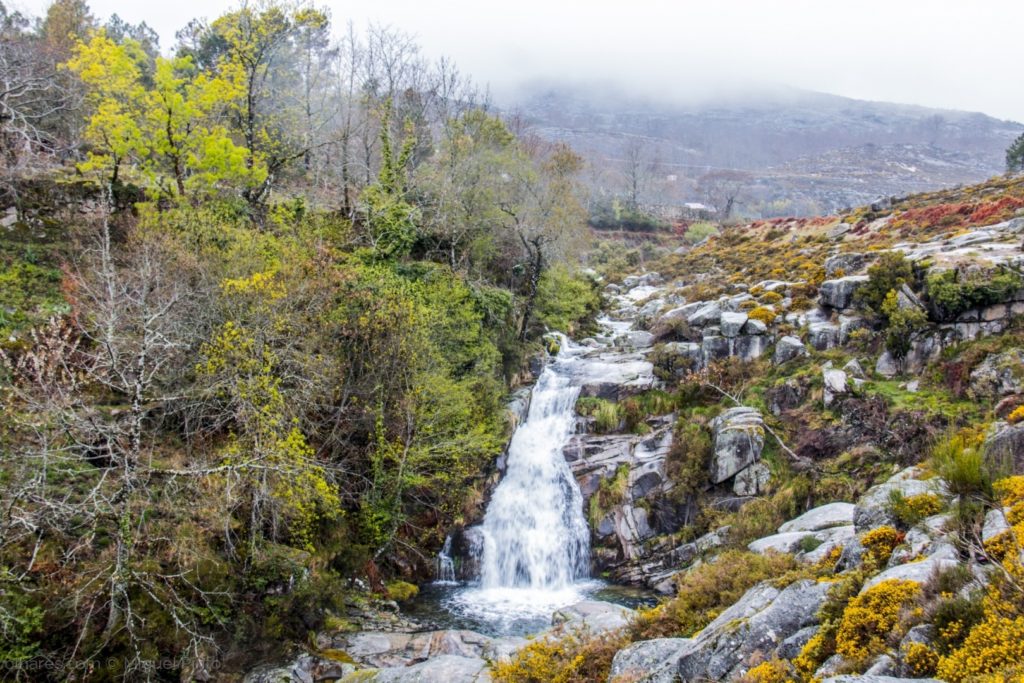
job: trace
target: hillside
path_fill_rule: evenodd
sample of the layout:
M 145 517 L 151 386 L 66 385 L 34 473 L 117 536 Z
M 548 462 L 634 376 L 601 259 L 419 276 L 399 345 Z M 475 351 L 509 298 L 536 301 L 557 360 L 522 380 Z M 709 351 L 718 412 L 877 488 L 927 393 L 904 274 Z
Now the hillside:
M 706 201 L 695 181 L 709 171 L 732 169 L 750 173 L 745 210 L 747 216 L 827 213 L 869 202 L 880 196 L 897 196 L 986 179 L 1003 171 L 1006 146 L 1024 129 L 1020 123 L 1001 121 L 981 114 L 866 101 L 797 90 L 768 90 L 686 104 L 564 84 L 529 87 L 508 104 L 542 137 L 567 142 L 601 167 L 623 167 L 639 145 L 644 165 L 653 165 L 644 202 L 657 204 Z M 610 177 L 598 182 L 608 189 L 622 191 Z M 679 177 L 669 183 L 663 179 L 672 175 Z

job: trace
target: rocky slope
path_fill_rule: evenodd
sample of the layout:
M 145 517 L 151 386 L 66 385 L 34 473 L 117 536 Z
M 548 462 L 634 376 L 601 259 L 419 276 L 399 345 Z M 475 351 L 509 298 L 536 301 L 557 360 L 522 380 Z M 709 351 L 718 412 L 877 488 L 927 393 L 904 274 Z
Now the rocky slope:
M 466 631 L 325 633 L 317 637 L 317 652 L 284 669 L 256 672 L 248 680 L 542 680 L 672 681 L 677 680 L 812 681 L 881 681 L 935 676 L 943 680 L 1019 680 L 1024 634 L 1024 433 L 1024 333 L 1019 322 L 1024 309 L 1024 179 L 870 206 L 834 219 L 762 222 L 665 255 L 652 271 L 617 278 L 605 263 L 608 317 L 603 335 L 586 340 L 593 369 L 578 404 L 577 432 L 563 451 L 582 492 L 592 534 L 594 572 L 617 582 L 644 586 L 668 595 L 661 606 L 635 614 L 605 603 L 582 603 L 553 617 L 553 629 L 532 640 L 486 637 Z

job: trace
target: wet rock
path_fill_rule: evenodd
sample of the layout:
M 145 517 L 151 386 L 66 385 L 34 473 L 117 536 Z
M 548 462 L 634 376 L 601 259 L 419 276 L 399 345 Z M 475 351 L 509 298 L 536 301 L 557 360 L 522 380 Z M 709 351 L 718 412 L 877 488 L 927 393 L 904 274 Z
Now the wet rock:
M 455 655 L 441 655 L 411 666 L 380 669 L 374 672 L 360 671 L 341 679 L 341 683 L 367 682 L 372 683 L 483 683 L 492 681 L 487 662 L 480 657 L 466 657 Z
M 807 350 L 803 343 L 799 338 L 792 336 L 783 336 L 776 344 L 773 361 L 776 365 L 784 363 L 796 357 L 807 355 Z
M 764 443 L 764 426 L 762 417 L 756 409 L 745 407 L 728 409 L 710 423 L 714 441 L 713 454 L 711 466 L 711 482 L 716 485 L 730 478 L 759 459 Z
M 676 673 L 679 657 L 690 640 L 679 638 L 660 638 L 633 643 L 615 654 L 609 676 L 609 681 L 619 680 L 642 681 L 646 683 L 673 683 L 677 680 Z
M 819 302 L 824 306 L 835 309 L 846 309 L 851 307 L 856 290 L 868 282 L 868 276 L 856 275 L 823 281 L 819 288 Z

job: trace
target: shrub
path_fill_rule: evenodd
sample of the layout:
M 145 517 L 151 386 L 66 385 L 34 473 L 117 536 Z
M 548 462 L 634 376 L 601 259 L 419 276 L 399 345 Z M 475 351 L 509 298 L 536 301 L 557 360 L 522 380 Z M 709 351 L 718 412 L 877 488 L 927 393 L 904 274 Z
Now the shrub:
M 756 584 L 795 569 L 798 565 L 792 556 L 772 553 L 763 556 L 749 551 L 727 550 L 713 560 L 697 566 L 677 577 L 678 595 L 671 600 L 650 610 L 641 610 L 629 628 L 631 637 L 635 640 L 663 637 L 688 637 L 705 626 Z
M 972 272 L 963 273 L 957 270 L 946 270 L 929 273 L 925 283 L 925 291 L 936 318 L 943 320 L 950 320 L 972 308 L 983 307 L 1008 300 L 1022 285 L 1021 277 L 1015 273 L 1003 270 L 995 272 Z
M 768 291 L 759 297 L 761 302 L 768 305 L 772 305 L 777 304 L 782 301 L 784 297 L 777 292 L 773 291 Z
M 907 497 L 897 490 L 893 490 L 890 494 L 888 509 L 899 522 L 906 527 L 912 526 L 926 518 L 936 514 L 943 509 L 943 500 L 938 496 L 931 493 L 925 493 Z
M 934 675 L 938 666 L 939 656 L 937 652 L 926 644 L 918 642 L 912 642 L 905 645 L 902 649 L 902 659 L 909 672 L 916 678 L 926 678 Z
M 857 661 L 863 661 L 869 656 L 884 651 L 888 637 L 898 638 L 901 612 L 908 603 L 920 595 L 920 585 L 912 581 L 892 579 L 882 582 L 852 599 L 843 614 L 836 637 L 836 653 Z
M 773 309 L 763 306 L 759 306 L 749 311 L 748 316 L 751 319 L 757 320 L 768 325 L 772 324 L 777 316 L 777 314 Z
M 854 296 L 854 303 L 881 319 L 886 320 L 883 304 L 890 291 L 898 290 L 903 284 L 913 283 L 914 279 L 914 274 L 911 262 L 907 260 L 901 252 L 895 251 L 889 251 L 881 254 L 867 270 L 869 281 L 857 289 Z
M 606 680 L 615 653 L 629 643 L 623 631 L 614 631 L 601 634 L 594 634 L 584 631 L 556 634 L 536 639 L 518 651 L 510 660 L 493 664 L 491 672 L 495 683 L 586 683 Z
M 718 234 L 718 229 L 714 224 L 707 222 L 698 222 L 689 226 L 682 238 L 688 243 L 692 245 L 700 242 L 710 236 Z
M 944 680 L 956 682 L 967 680 L 1019 666 L 1024 659 L 1024 616 L 1007 617 L 992 613 L 987 619 L 973 628 L 964 640 L 961 647 L 939 661 L 937 668 L 938 676 Z M 1008 680 L 1001 678 L 993 678 L 985 680 Z
M 752 668 L 740 679 L 741 683 L 790 683 L 793 679 L 792 666 L 783 660 L 773 659 L 764 662 Z
M 866 548 L 868 557 L 876 567 L 883 566 L 889 559 L 893 551 L 904 539 L 904 535 L 891 526 L 880 526 L 865 533 L 861 538 L 862 545 Z
M 1008 422 L 1012 425 L 1017 424 L 1024 420 L 1024 404 L 1014 409 L 1006 418 Z
M 901 307 L 895 290 L 890 290 L 887 294 L 881 308 L 882 317 L 887 320 L 886 335 L 886 348 L 896 359 L 902 361 L 910 351 L 915 337 L 927 327 L 928 321 L 926 313 L 916 306 Z
M 980 431 L 962 431 L 942 439 L 933 447 L 931 459 L 933 469 L 946 483 L 951 493 L 964 499 L 980 499 L 988 500 L 992 495 L 992 483 L 998 474 L 985 459 L 981 446 L 982 438 Z
M 404 581 L 396 580 L 386 584 L 386 591 L 389 598 L 398 602 L 406 602 L 416 597 L 419 592 L 418 586 Z
M 710 432 L 706 427 L 706 421 L 700 416 L 692 416 L 685 418 L 681 417 L 677 422 L 672 444 L 666 459 L 666 475 L 676 484 L 676 488 L 688 494 L 699 490 L 708 478 L 708 466 L 712 453 L 712 441 Z

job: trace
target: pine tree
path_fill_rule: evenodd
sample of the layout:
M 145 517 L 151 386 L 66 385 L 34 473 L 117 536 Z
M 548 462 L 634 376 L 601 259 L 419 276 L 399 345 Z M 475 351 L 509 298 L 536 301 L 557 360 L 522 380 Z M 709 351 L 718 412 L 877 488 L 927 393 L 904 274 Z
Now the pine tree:
M 1008 173 L 1024 171 L 1024 133 L 1020 134 L 1006 151 L 1006 164 Z

